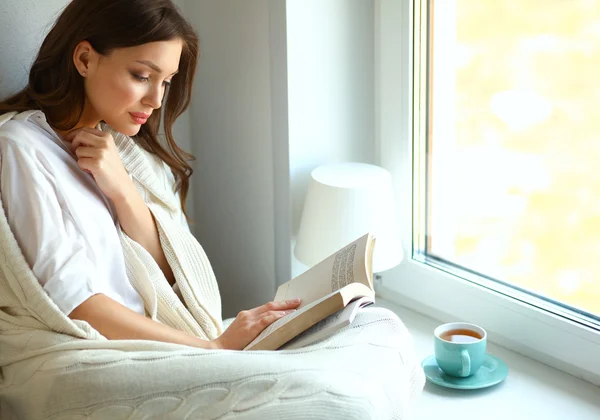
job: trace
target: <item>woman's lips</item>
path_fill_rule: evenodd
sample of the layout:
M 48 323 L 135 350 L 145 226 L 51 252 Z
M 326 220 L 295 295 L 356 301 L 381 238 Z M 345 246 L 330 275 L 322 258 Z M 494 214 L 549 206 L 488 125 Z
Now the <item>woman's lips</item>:
M 149 114 L 139 113 L 130 113 L 131 116 L 133 121 L 137 124 L 143 124 L 147 122 L 147 120 L 150 116 Z

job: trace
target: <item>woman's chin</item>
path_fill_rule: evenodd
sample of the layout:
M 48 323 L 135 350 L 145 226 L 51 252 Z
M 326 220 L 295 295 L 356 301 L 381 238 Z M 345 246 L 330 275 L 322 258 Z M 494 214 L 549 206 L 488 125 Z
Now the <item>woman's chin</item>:
M 130 137 L 134 136 L 138 134 L 141 128 L 141 125 L 133 125 L 135 126 L 131 126 L 127 127 L 128 129 L 122 132 L 124 134 Z
M 123 124 L 123 123 L 113 125 L 109 123 L 108 123 L 112 128 L 125 135 L 130 137 L 134 136 L 138 134 L 141 128 L 140 124 L 131 123 L 127 123 Z

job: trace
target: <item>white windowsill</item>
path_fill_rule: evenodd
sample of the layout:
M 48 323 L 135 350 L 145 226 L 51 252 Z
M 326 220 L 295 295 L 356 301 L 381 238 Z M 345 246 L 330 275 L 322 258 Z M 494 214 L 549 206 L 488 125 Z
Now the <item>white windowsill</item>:
M 428 383 L 417 403 L 414 414 L 414 420 L 442 419 L 446 420 L 505 419 L 517 420 L 526 419 L 562 420 L 600 420 L 600 388 L 570 375 L 492 343 L 488 343 L 488 352 L 502 359 L 509 366 L 509 375 L 503 383 L 487 389 L 472 391 L 466 391 L 447 389 Z M 378 297 L 377 305 L 394 311 L 401 319 L 412 334 L 417 355 L 422 360 L 433 352 L 433 330 L 440 322 Z

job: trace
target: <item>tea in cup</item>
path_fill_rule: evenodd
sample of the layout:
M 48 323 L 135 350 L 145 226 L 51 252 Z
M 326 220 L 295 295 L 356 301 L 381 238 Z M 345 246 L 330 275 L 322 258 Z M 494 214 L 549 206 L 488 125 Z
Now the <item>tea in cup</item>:
M 484 329 L 476 325 L 468 323 L 456 322 L 441 325 L 434 330 L 435 339 L 434 345 L 436 362 L 442 371 L 448 375 L 456 377 L 467 377 L 472 375 L 482 366 L 486 352 L 487 333 Z

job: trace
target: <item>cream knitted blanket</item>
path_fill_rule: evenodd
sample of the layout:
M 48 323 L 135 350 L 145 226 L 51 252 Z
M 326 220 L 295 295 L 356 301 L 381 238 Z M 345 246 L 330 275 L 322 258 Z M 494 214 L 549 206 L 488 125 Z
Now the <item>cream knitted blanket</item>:
M 86 419 L 205 418 L 209 419 L 352 418 L 407 418 L 411 402 L 421 391 L 425 378 L 414 355 L 410 336 L 396 316 L 382 309 L 361 314 L 350 328 L 325 342 L 301 351 L 258 352 L 206 351 L 173 344 L 138 340 L 107 340 L 86 322 L 71 320 L 49 299 L 30 269 L 10 229 L 4 212 L 0 210 L 0 419 Z M 156 220 L 162 246 L 180 289 L 185 306 L 169 285 L 157 264 L 145 249 L 119 231 L 129 279 L 143 299 L 148 313 L 155 320 L 206 339 L 216 338 L 222 331 L 221 310 L 219 292 L 211 266 L 201 246 L 182 223 L 178 198 L 160 182 L 158 175 L 168 170 L 165 164 L 136 145 L 133 140 L 104 125 L 100 128 L 112 133 L 124 164 Z M 0 115 L 0 126 L 14 115 Z

